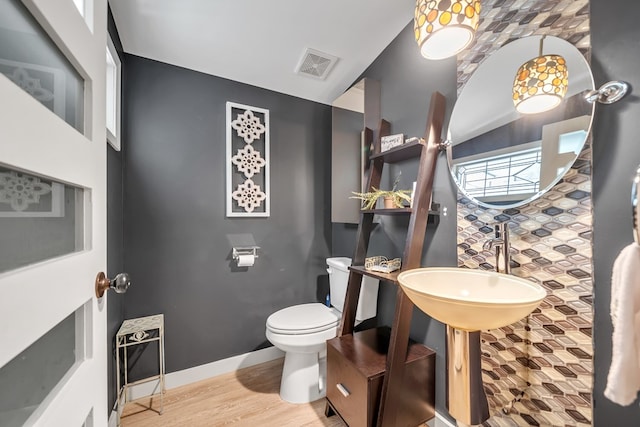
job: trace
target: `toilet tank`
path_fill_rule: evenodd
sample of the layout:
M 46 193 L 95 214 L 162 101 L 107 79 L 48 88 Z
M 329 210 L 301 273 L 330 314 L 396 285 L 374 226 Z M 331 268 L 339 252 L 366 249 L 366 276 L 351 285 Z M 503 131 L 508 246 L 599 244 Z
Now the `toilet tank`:
M 351 265 L 351 258 L 345 257 L 327 258 L 327 261 L 330 284 L 330 293 L 331 305 L 341 312 L 343 311 L 349 275 L 348 267 Z M 362 284 L 356 314 L 356 321 L 360 322 L 376 316 L 377 312 L 377 300 L 379 284 L 379 280 L 373 278 L 368 276 L 363 276 Z

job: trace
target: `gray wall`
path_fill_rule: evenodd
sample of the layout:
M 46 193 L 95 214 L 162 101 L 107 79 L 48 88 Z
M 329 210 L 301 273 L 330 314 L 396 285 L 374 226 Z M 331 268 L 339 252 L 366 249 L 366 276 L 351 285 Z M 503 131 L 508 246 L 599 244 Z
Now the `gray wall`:
M 123 221 L 122 164 L 121 153 L 116 151 L 109 144 L 107 155 L 107 204 L 108 208 L 107 219 L 107 277 L 111 278 L 124 270 L 123 249 Z M 108 409 L 111 410 L 116 399 L 115 350 L 115 342 L 114 337 L 124 318 L 124 303 L 127 296 L 110 291 L 106 293 L 107 299 L 107 346 L 109 350 L 108 361 Z
M 393 133 L 404 133 L 407 137 L 424 135 L 431 93 L 440 91 L 447 99 L 447 121 L 456 98 L 456 63 L 454 58 L 438 61 L 430 61 L 421 57 L 413 36 L 412 21 L 381 54 L 364 73 L 362 77 L 371 77 L 381 82 L 382 117 L 391 123 Z M 456 247 L 456 193 L 449 176 L 445 157 L 442 153 L 438 160 L 435 179 L 433 200 L 449 210 L 448 216 L 441 216 L 438 226 L 429 224 L 427 229 L 422 264 L 426 266 L 457 266 Z M 416 308 L 413 315 L 411 335 L 412 339 L 423 343 L 437 352 L 436 379 L 436 405 L 439 412 L 445 414 L 445 368 L 444 357 L 445 331 L 443 325 L 431 320 Z M 402 256 L 409 219 L 392 216 L 382 218 L 372 234 L 368 255 Z M 356 226 L 347 224 L 333 224 L 333 255 L 352 256 L 355 242 Z M 418 162 L 415 160 L 396 165 L 385 166 L 382 188 L 390 187 L 398 173 L 402 172 L 400 188 L 410 189 L 417 173 Z M 383 282 L 379 294 L 378 324 L 391 325 L 394 316 L 396 286 Z
M 107 204 L 108 208 L 107 217 L 107 277 L 113 277 L 124 270 L 123 247 L 123 181 L 122 154 L 112 148 L 110 144 L 107 144 Z M 109 350 L 108 361 L 108 411 L 112 408 L 116 398 L 115 353 L 115 344 L 114 337 L 124 318 L 124 301 L 126 296 L 111 291 L 107 294 L 107 346 Z M 110 9 L 108 19 L 108 29 L 117 51 L 122 57 L 122 47 L 116 27 Z
M 134 281 L 126 296 L 125 317 L 130 318 L 161 313 L 165 314 L 166 362 L 167 373 L 188 368 L 269 346 L 265 336 L 265 319 L 273 312 L 286 306 L 323 299 L 327 280 L 325 260 L 330 248 L 329 156 L 330 152 L 331 110 L 328 106 L 130 55 L 125 55 L 124 118 L 124 230 L 125 266 Z M 267 218 L 225 218 L 225 104 L 227 100 L 270 110 L 271 217 Z M 238 269 L 231 260 L 232 239 L 249 234 L 261 248 L 254 267 Z M 154 366 L 152 361 L 134 367 L 132 377 L 151 373 Z
M 640 159 L 640 146 L 637 139 L 640 134 L 640 105 L 637 94 L 631 94 L 615 105 L 597 105 L 594 125 L 593 158 L 594 247 L 595 305 L 594 335 L 595 349 L 594 426 L 636 424 L 640 418 L 640 407 L 637 402 L 628 407 L 623 408 L 610 402 L 603 395 L 611 359 L 611 345 L 612 329 L 609 306 L 611 297 L 610 282 L 613 263 L 620 250 L 633 241 L 630 196 L 632 180 Z M 640 28 L 636 20 L 640 13 L 640 4 L 621 0 L 591 0 L 591 21 L 592 65 L 596 86 L 613 79 L 626 81 L 636 88 L 640 88 L 640 60 L 639 52 Z

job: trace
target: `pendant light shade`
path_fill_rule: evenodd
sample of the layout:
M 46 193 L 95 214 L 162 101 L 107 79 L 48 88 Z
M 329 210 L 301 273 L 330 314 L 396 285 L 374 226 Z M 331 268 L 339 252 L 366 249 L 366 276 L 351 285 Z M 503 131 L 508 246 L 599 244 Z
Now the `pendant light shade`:
M 565 60 L 562 56 L 553 54 L 542 55 L 543 35 L 541 39 L 539 56 L 532 59 L 521 65 L 516 74 L 513 86 L 513 101 L 518 112 L 525 114 L 533 114 L 551 110 L 560 104 L 567 92 L 568 86 L 568 71 Z
M 476 0 L 417 0 L 416 5 L 414 21 L 415 38 L 420 48 L 421 54 L 427 59 L 442 59 L 455 55 L 469 45 L 479 24 L 480 12 L 480 1 Z

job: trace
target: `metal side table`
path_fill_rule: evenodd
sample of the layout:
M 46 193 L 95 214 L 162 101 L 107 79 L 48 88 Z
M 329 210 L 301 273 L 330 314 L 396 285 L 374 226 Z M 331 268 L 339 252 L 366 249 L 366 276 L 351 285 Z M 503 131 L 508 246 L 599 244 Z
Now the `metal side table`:
M 117 401 L 117 413 L 118 427 L 120 424 L 120 419 L 124 406 L 128 400 L 128 388 L 138 384 L 154 381 L 158 381 L 157 393 L 153 393 L 150 397 L 160 395 L 160 409 L 159 414 L 163 413 L 165 386 L 164 336 L 164 314 L 159 314 L 150 316 L 125 320 L 122 324 L 116 335 L 116 362 L 117 388 L 118 392 Z M 159 366 L 159 371 L 158 375 L 146 378 L 130 383 L 128 380 L 128 348 L 136 345 L 150 343 L 158 340 Z M 123 354 L 123 371 L 121 374 L 121 351 Z M 121 385 L 122 376 L 124 376 L 124 381 Z

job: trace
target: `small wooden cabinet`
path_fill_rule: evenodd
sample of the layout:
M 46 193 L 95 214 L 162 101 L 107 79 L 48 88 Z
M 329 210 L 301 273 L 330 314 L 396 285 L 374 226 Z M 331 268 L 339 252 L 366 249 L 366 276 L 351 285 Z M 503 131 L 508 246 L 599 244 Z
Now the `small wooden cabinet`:
M 349 427 L 371 427 L 376 425 L 385 370 L 390 331 L 388 327 L 370 329 L 327 341 L 327 400 L 332 409 L 337 412 Z M 432 418 L 435 414 L 435 351 L 411 341 L 409 345 L 403 376 L 401 395 L 396 399 L 398 403 L 396 423 L 396 427 L 414 427 Z

